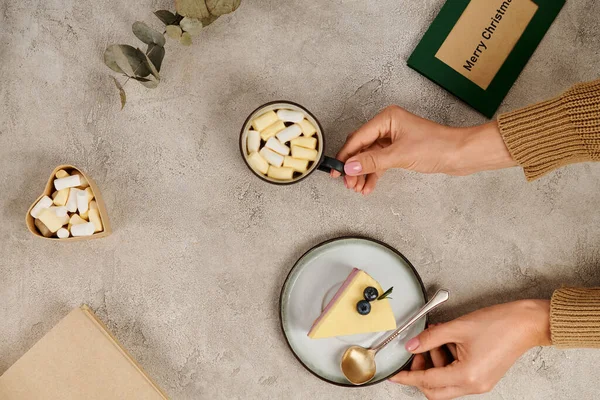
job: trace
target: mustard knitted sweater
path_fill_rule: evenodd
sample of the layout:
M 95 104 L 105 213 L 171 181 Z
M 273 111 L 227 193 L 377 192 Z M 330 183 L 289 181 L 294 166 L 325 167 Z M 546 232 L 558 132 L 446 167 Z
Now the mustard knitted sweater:
M 558 97 L 518 110 L 500 115 L 498 121 L 501 134 L 508 149 L 513 158 L 524 170 L 527 180 L 534 180 L 559 167 L 572 163 L 588 161 L 600 161 L 600 80 L 576 85 Z M 552 341 L 553 345 L 564 348 L 585 347 L 600 348 L 600 287 L 595 288 L 562 288 L 555 291 L 551 300 L 550 320 Z

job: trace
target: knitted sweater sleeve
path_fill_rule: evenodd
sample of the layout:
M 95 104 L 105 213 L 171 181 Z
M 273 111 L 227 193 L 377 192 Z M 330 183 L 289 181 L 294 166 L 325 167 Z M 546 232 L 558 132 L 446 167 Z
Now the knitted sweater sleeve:
M 555 291 L 551 300 L 550 321 L 550 325 L 552 344 L 561 348 L 577 348 L 581 347 L 594 348 L 600 348 L 600 287 L 592 288 L 571 288 L 565 287 Z
M 514 111 L 500 115 L 498 119 L 498 123 L 502 137 L 513 159 L 522 166 L 527 180 L 534 180 L 555 169 L 568 164 L 587 161 L 600 161 L 600 80 L 576 85 L 558 97 Z M 563 348 L 587 347 L 600 348 L 600 288 L 566 288 L 555 290 L 551 301 L 550 320 L 551 336 L 553 345 Z
M 600 161 L 600 79 L 592 82 L 577 84 L 558 97 L 514 111 L 502 114 L 498 117 L 498 123 L 502 137 L 512 157 L 524 170 L 527 179 L 531 181 L 555 169 L 568 164 L 587 161 Z

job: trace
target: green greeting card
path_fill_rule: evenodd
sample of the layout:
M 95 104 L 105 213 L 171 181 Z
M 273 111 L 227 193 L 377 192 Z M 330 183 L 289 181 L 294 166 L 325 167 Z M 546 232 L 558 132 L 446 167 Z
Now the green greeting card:
M 408 65 L 455 95 L 488 117 L 492 117 L 554 20 L 564 4 L 564 0 L 448 0 L 408 60 Z

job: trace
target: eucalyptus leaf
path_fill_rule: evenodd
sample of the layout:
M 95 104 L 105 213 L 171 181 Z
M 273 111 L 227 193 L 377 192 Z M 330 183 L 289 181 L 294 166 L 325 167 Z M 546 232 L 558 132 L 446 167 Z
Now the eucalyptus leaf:
M 155 66 L 146 54 L 144 54 L 145 60 L 145 64 L 148 68 L 149 69 L 151 74 L 158 80 L 160 80 L 160 76 L 158 71 Z
M 170 38 L 179 40 L 182 34 L 182 30 L 180 26 L 176 25 L 168 25 L 166 28 L 166 32 L 167 34 Z
M 165 55 L 165 51 L 164 47 L 153 44 L 149 44 L 146 54 L 158 72 L 160 72 L 161 65 Z
M 211 15 L 211 16 L 207 18 L 201 19 L 201 22 L 204 28 L 211 24 L 219 18 L 219 16 Z
M 144 63 L 145 55 L 140 50 L 128 45 L 111 45 L 105 50 L 104 57 L 104 62 L 108 67 L 117 72 L 126 74 L 128 76 L 132 76 L 136 74 L 142 76 L 146 76 L 151 72 L 147 71 L 146 75 L 143 75 L 144 70 L 139 71 L 140 66 Z
M 159 10 L 154 12 L 155 16 L 160 20 L 166 25 L 170 25 L 174 24 L 177 18 L 173 13 L 167 10 Z
M 146 62 L 145 61 L 141 63 L 140 63 L 137 69 L 136 68 L 136 72 L 135 76 L 138 77 L 146 77 L 150 75 L 151 73 L 151 71 Z
M 138 48 L 134 48 L 131 46 L 123 45 L 128 47 L 128 51 L 130 51 L 131 55 L 128 59 L 133 68 L 133 72 L 134 72 L 133 76 L 141 77 L 145 77 L 151 74 L 151 71 L 149 67 L 146 62 L 147 58 L 143 52 Z
M 241 0 L 205 0 L 207 8 L 212 15 L 217 16 L 221 16 L 232 12 L 236 10 L 240 6 Z
M 177 13 L 185 17 L 195 18 L 200 19 L 208 18 L 211 14 L 208 9 L 205 0 L 175 0 L 175 6 Z
M 132 30 L 135 36 L 143 42 L 147 44 L 155 44 L 161 46 L 165 46 L 165 39 L 163 35 L 157 31 L 151 28 L 145 23 L 140 21 L 136 21 L 132 26 Z
M 184 17 L 180 23 L 181 24 L 179 24 L 182 30 L 189 33 L 190 35 L 195 36 L 199 34 L 201 32 L 202 28 L 202 24 L 199 19 L 194 18 Z
M 153 79 L 142 78 L 136 77 L 131 78 L 134 79 L 139 82 L 146 87 L 152 89 L 157 87 L 160 81 Z
M 121 110 L 123 109 L 126 103 L 126 94 L 122 86 L 114 76 L 111 76 L 111 77 L 114 81 L 116 87 L 118 88 L 120 96 L 121 106 Z
M 190 46 L 192 43 L 192 39 L 191 35 L 187 32 L 184 32 L 181 37 L 180 39 L 180 43 L 185 46 Z

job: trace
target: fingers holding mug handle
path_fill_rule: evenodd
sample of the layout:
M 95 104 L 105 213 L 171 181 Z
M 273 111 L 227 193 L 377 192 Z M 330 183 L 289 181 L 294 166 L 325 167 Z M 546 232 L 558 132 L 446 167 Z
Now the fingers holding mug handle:
M 322 171 L 329 173 L 333 171 L 337 171 L 340 175 L 345 175 L 344 168 L 344 163 L 332 157 L 324 156 L 317 168 Z

